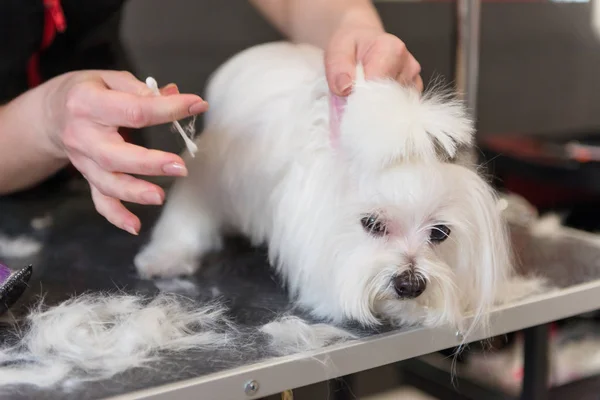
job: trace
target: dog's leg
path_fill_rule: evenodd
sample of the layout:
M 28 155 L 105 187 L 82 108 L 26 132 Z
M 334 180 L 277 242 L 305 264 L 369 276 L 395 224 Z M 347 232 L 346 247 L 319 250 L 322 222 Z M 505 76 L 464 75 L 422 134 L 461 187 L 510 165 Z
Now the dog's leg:
M 192 274 L 199 268 L 202 255 L 211 251 L 220 250 L 222 242 L 219 219 L 216 210 L 212 210 L 207 205 L 209 199 L 203 198 L 202 189 L 188 179 L 176 183 L 170 196 L 166 203 L 162 214 L 153 231 L 150 242 L 135 258 L 134 263 L 139 274 L 144 278 L 157 277 L 172 277 Z

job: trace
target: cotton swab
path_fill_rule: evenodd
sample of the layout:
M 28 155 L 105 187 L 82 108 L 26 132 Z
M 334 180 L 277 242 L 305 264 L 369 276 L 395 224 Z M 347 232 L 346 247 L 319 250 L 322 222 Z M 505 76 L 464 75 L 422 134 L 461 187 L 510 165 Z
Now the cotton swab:
M 178 121 L 174 121 L 173 123 L 179 133 L 184 140 L 188 151 L 189 151 L 192 157 L 195 157 L 195 153 L 199 150 L 197 146 L 188 136 Z M 158 86 L 157 81 L 152 77 L 148 77 L 146 80 L 146 84 L 153 92 L 157 96 L 161 96 Z

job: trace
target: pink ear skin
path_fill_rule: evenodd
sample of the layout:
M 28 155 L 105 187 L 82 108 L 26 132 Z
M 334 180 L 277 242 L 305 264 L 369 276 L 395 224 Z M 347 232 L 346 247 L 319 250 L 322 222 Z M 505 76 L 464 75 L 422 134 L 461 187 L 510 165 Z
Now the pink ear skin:
M 330 140 L 331 144 L 334 149 L 338 148 L 339 143 L 340 131 L 341 118 L 345 107 L 347 102 L 347 98 L 338 96 L 330 92 L 329 100 L 330 116 Z

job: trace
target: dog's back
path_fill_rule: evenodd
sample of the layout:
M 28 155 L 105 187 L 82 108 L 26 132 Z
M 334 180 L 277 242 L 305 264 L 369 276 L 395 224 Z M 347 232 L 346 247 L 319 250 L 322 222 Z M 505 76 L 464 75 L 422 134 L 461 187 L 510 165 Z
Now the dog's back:
M 297 163 L 302 153 L 319 146 L 324 147 L 329 145 L 326 129 L 327 121 L 321 117 L 321 129 L 312 123 L 320 118 L 308 117 L 315 108 L 326 115 L 328 90 L 323 68 L 323 54 L 320 50 L 309 46 L 278 42 L 253 47 L 241 52 L 224 63 L 209 79 L 206 96 L 209 106 L 204 130 L 197 141 L 199 152 L 196 158 L 187 160 L 190 176 L 195 181 L 202 181 L 200 186 L 211 194 L 203 194 L 205 200 L 212 203 L 211 208 L 222 213 L 223 223 L 234 227 L 258 242 L 265 240 L 270 226 L 269 200 L 271 191 L 285 175 L 291 163 Z M 263 226 L 256 227 L 250 218 L 257 215 L 264 215 Z
M 323 53 L 314 47 L 286 42 L 275 42 L 260 45 L 245 50 L 232 57 L 216 70 L 211 76 L 207 85 L 206 100 L 210 103 L 210 108 L 206 115 L 207 124 L 223 120 L 230 121 L 239 114 L 241 116 L 264 106 L 275 112 L 274 107 L 282 103 L 274 99 L 289 99 L 290 92 L 295 91 L 304 86 L 313 84 L 315 80 L 324 74 L 323 61 Z

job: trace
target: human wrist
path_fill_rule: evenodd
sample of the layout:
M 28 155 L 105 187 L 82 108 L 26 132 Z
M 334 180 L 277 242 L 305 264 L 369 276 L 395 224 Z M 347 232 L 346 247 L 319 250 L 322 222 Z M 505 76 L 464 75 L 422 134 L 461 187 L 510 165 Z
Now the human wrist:
M 42 140 L 43 149 L 49 153 L 53 158 L 68 160 L 64 147 L 60 139 L 63 128 L 66 109 L 66 99 L 73 76 L 77 76 L 78 72 L 71 72 L 56 77 L 35 88 L 40 91 L 33 96 L 31 101 L 36 103 L 42 111 L 42 117 L 37 121 L 42 123 L 35 128 Z
M 44 88 L 38 87 L 22 94 L 0 108 L 0 130 L 19 137 L 19 142 L 24 146 L 28 146 L 32 151 L 45 157 L 60 158 L 59 154 L 51 140 L 48 133 L 51 129 L 47 116 L 45 96 L 46 97 Z
M 68 164 L 68 157 L 56 149 L 49 136 L 48 121 L 45 108 L 45 89 L 40 86 L 22 94 L 8 103 L 0 107 L 0 157 L 3 161 L 3 167 L 0 176 L 0 195 L 16 192 L 31 187 Z

